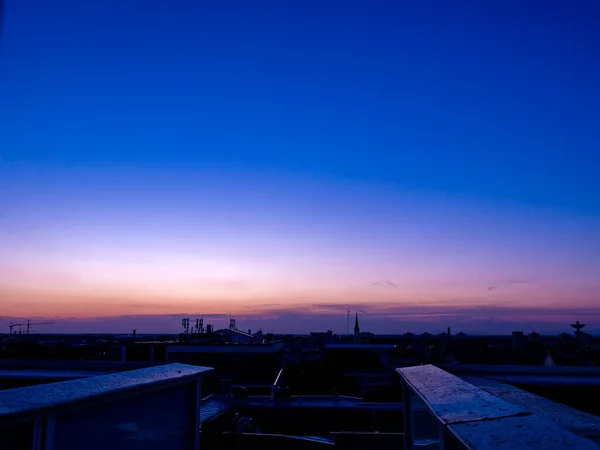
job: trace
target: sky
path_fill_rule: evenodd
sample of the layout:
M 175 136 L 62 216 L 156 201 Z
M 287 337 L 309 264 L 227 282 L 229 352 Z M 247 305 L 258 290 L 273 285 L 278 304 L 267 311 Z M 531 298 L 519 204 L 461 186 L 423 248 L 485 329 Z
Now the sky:
M 440 332 L 448 327 L 469 333 L 563 332 L 577 319 L 600 333 L 600 75 L 600 5 L 593 1 L 422 1 L 155 1 L 6 0 L 0 37 L 0 326 L 3 331 L 11 320 L 53 320 L 46 332 L 178 332 L 182 317 L 204 315 L 218 327 L 232 313 L 241 327 L 279 332 L 346 331 L 347 311 L 361 310 L 361 329 L 377 333 Z

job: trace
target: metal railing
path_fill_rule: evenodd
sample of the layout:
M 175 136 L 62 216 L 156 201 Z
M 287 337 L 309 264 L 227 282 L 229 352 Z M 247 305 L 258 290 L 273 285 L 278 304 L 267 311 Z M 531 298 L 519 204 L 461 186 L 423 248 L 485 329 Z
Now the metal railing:
M 150 450 L 197 450 L 200 444 L 199 423 L 200 418 L 201 376 L 212 368 L 175 364 L 160 366 L 68 381 L 0 391 L 0 449 L 8 450 L 114 450 L 142 448 Z
M 274 397 L 277 393 L 278 388 L 280 388 L 280 384 L 283 379 L 283 372 L 284 370 L 285 369 L 281 368 L 271 388 L 271 396 Z
M 433 449 L 513 449 L 517 448 L 552 449 L 574 448 L 583 449 L 599 449 L 598 445 L 593 441 L 562 428 L 555 423 L 540 417 L 524 407 L 518 406 L 473 385 L 432 365 L 396 369 L 402 378 L 404 402 L 404 449 L 409 450 L 422 448 Z

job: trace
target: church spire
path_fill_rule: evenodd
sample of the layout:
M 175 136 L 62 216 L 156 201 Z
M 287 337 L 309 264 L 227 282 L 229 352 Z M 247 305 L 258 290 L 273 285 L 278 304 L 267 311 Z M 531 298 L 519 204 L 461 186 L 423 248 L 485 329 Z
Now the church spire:
M 356 314 L 354 330 L 355 333 L 360 332 L 358 317 L 358 312 L 356 312 Z

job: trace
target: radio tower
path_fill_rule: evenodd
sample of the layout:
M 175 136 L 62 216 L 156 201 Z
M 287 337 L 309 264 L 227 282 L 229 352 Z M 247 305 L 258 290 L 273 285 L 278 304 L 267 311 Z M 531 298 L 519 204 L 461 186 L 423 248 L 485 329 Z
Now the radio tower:
M 571 327 L 575 329 L 575 330 L 574 334 L 577 335 L 583 334 L 582 333 L 581 329 L 585 327 L 587 325 L 585 324 L 580 324 L 577 320 L 575 324 L 570 324 L 570 328 Z

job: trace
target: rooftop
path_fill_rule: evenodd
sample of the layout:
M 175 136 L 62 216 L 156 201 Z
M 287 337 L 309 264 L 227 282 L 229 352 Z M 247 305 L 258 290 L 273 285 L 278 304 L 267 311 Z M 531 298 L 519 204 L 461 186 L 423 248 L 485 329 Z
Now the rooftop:
M 555 423 L 561 427 L 574 433 L 593 440 L 600 445 L 600 417 L 577 410 L 568 406 L 560 404 L 510 385 L 491 379 L 480 377 L 467 376 L 462 378 L 466 381 L 494 395 L 521 407 L 525 408 L 540 417 Z
M 441 443 L 451 437 L 470 449 L 494 448 L 511 450 L 517 448 L 561 449 L 566 448 L 597 449 L 600 419 L 596 417 L 550 401 L 496 381 L 483 378 L 459 378 L 431 365 L 397 369 L 405 384 L 405 443 L 410 446 L 422 437 L 413 433 L 413 423 L 417 423 L 411 407 L 422 404 L 430 414 L 430 419 L 425 416 L 421 420 L 432 420 L 441 426 L 437 435 L 431 434 L 430 442 Z
M 238 344 L 221 343 L 215 344 L 191 344 L 171 345 L 167 346 L 167 351 L 170 353 L 199 352 L 206 353 L 276 353 L 282 350 L 284 345 L 282 342 L 272 342 L 268 343 L 260 343 L 246 344 L 242 343 Z
M 114 396 L 135 389 L 151 386 L 155 387 L 162 382 L 171 382 L 175 379 L 183 380 L 196 377 L 211 370 L 210 368 L 177 364 L 170 364 L 137 370 L 60 382 L 0 391 L 0 417 L 4 418 L 14 415 L 47 409 L 52 407 L 69 405 L 92 399 L 101 396 Z

